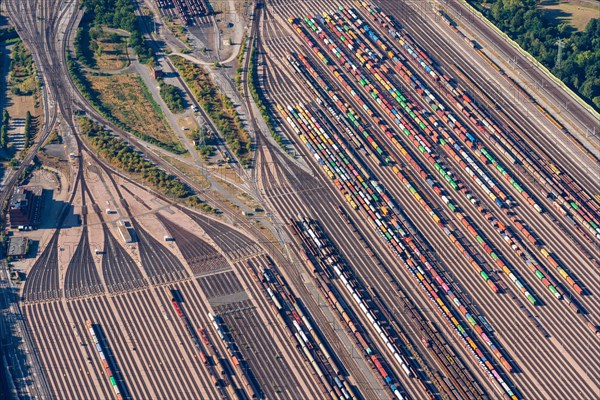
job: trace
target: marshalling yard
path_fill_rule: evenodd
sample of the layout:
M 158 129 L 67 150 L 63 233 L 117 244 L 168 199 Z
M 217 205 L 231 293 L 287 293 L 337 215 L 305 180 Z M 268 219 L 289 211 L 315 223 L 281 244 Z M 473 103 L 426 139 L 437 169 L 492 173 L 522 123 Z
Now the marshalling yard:
M 256 55 L 257 80 L 275 125 L 296 156 L 282 150 L 264 127 L 246 84 L 240 90 L 252 134 L 253 164 L 239 177 L 268 219 L 231 209 L 208 190 L 197 193 L 223 214 L 201 212 L 160 194 L 106 163 L 68 124 L 81 109 L 108 128 L 120 132 L 77 96 L 60 57 L 74 27 L 68 5 L 44 8 L 44 20 L 31 19 L 21 10 L 37 7 L 34 0 L 12 1 L 6 7 L 24 41 L 41 50 L 35 58 L 45 79 L 44 122 L 51 127 L 62 118 L 73 153 L 63 207 L 52 230 L 47 228 L 18 288 L 18 300 L 3 315 L 23 337 L 19 352 L 3 347 L 3 368 L 14 384 L 6 385 L 6 398 L 69 399 L 469 399 L 600 399 L 600 168 L 597 138 L 586 133 L 598 123 L 597 114 L 573 103 L 569 114 L 555 112 L 569 95 L 551 81 L 541 96 L 522 74 L 516 78 L 498 55 L 516 51 L 476 18 L 457 18 L 460 2 L 437 3 L 385 0 L 374 3 L 341 0 L 257 1 L 248 20 L 248 42 Z M 161 13 L 210 24 L 206 1 L 155 1 Z M 171 169 L 165 160 L 147 152 L 146 157 L 194 189 L 198 184 Z M 540 82 L 545 75 L 531 68 L 527 75 Z M 244 57 L 245 82 L 251 56 Z M 145 152 L 134 138 L 129 144 Z M 75 213 L 81 223 L 71 224 Z

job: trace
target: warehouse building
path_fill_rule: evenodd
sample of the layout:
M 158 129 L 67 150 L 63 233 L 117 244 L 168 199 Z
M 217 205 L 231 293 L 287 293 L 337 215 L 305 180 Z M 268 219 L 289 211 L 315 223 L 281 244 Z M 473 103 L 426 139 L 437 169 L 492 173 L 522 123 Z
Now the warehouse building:
M 11 197 L 9 205 L 9 219 L 11 228 L 17 228 L 23 230 L 27 230 L 35 228 L 39 222 L 42 188 L 40 187 L 16 187 Z

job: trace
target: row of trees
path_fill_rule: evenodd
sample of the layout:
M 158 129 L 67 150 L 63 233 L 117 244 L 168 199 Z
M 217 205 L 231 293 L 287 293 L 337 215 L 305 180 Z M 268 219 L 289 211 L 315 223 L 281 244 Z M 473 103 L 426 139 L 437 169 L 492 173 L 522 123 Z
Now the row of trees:
M 468 0 L 468 2 L 480 11 L 493 23 L 508 35 L 567 85 L 598 110 L 600 110 L 600 18 L 593 18 L 582 32 L 575 31 L 566 23 L 555 23 L 544 17 L 545 10 L 539 8 L 537 0 Z M 565 43 L 559 67 L 556 62 L 558 51 L 557 42 L 561 38 Z
M 250 76 L 249 87 L 254 100 L 262 116 L 268 127 L 271 134 L 274 139 L 282 149 L 286 150 L 282 137 L 275 129 L 273 123 L 272 116 L 266 104 L 263 102 L 264 96 L 261 89 L 257 68 L 258 62 L 258 55 L 256 51 L 256 46 L 252 46 L 252 50 L 250 55 L 251 59 L 248 72 Z
M 91 32 L 95 31 L 88 28 L 88 26 L 78 28 L 76 35 L 74 39 L 74 45 L 75 55 L 80 62 L 85 65 L 89 67 L 95 67 L 95 61 L 93 56 L 93 52 L 91 47 L 92 39 Z
M 32 143 L 32 139 L 35 134 L 33 123 L 33 119 L 31 114 L 28 110 L 25 117 L 24 132 L 24 147 L 25 149 L 29 148 Z
M 78 121 L 82 133 L 88 138 L 89 142 L 96 150 L 98 154 L 113 166 L 124 170 L 138 177 L 158 191 L 169 197 L 184 198 L 192 195 L 190 189 L 175 177 L 168 174 L 144 158 L 131 147 L 127 145 L 120 139 L 112 135 L 95 122 L 85 117 L 80 117 Z
M 234 80 L 236 87 L 239 91 L 241 88 L 241 75 L 243 71 L 243 66 L 242 66 L 244 54 L 245 53 L 248 39 L 246 33 L 243 37 L 240 48 L 237 58 L 237 66 L 238 66 Z
M 251 162 L 251 142 L 248 134 L 243 127 L 242 122 L 232 102 L 226 96 L 221 93 L 211 80 L 203 68 L 179 56 L 173 56 L 171 59 L 197 100 L 214 123 L 228 145 L 239 161 L 244 166 L 249 166 Z
M 86 9 L 84 20 L 84 24 L 81 30 L 89 29 L 90 25 L 98 27 L 105 26 L 130 32 L 129 45 L 134 51 L 141 63 L 149 64 L 155 61 L 151 47 L 144 38 L 135 13 L 135 8 L 131 0 L 83 0 L 83 5 Z M 83 39 L 82 47 L 85 47 L 85 34 L 79 39 Z M 87 44 L 89 49 L 89 39 Z
M 2 122 L 0 126 L 0 147 L 4 149 L 6 149 L 8 145 L 9 141 L 8 130 L 10 118 L 10 116 L 7 110 L 4 110 L 3 113 Z

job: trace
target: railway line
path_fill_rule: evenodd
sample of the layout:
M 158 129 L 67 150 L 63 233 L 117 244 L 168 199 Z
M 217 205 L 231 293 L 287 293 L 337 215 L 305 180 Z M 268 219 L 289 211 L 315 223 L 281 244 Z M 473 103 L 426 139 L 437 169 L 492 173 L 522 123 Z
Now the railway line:
M 301 4 L 275 0 L 258 3 L 249 40 L 259 53 L 262 89 L 280 129 L 309 162 L 302 168 L 276 147 L 255 122 L 255 171 L 260 200 L 271 214 L 276 238 L 285 247 L 286 256 L 245 218 L 225 209 L 231 225 L 192 211 L 152 193 L 167 205 L 157 208 L 138 195 L 145 188 L 108 167 L 72 132 L 79 153 L 70 204 L 81 202 L 83 223 L 78 241 L 63 273 L 58 260 L 66 207 L 26 282 L 23 293 L 23 314 L 32 338 L 47 398 L 195 398 L 474 399 L 569 398 L 587 400 L 599 397 L 598 311 L 598 186 L 592 175 L 594 162 L 581 148 L 554 143 L 552 138 L 568 139 L 566 129 L 548 121 L 543 109 L 525 115 L 511 99 L 495 89 L 511 83 L 447 26 L 423 19 L 402 1 L 392 4 L 389 15 L 367 2 L 309 0 Z M 37 49 L 60 53 L 51 37 L 71 10 L 68 5 L 55 9 L 43 5 L 41 23 L 25 12 L 17 23 Z M 62 115 L 72 131 L 73 105 L 69 79 L 52 84 L 54 96 L 65 101 L 56 106 L 54 120 Z M 115 220 L 107 220 L 98 204 L 107 198 L 116 206 L 119 222 L 130 221 L 135 243 L 122 245 Z M 62 57 L 40 60 L 43 71 L 63 71 Z M 101 185 L 87 185 L 83 164 L 93 165 Z M 102 248 L 92 254 L 91 235 L 102 235 Z M 36 38 L 34 29 L 48 23 L 44 36 Z M 175 174 L 194 189 L 196 185 L 179 172 Z M 576 163 L 577 156 L 591 161 L 590 167 Z M 157 239 L 157 232 L 165 232 L 164 243 Z M 244 85 L 244 98 L 250 102 L 248 87 Z
M 445 4 L 455 15 L 459 15 L 462 23 L 466 20 L 467 28 L 489 41 L 497 54 L 507 60 L 511 60 L 519 74 L 523 75 L 523 80 L 532 86 L 536 86 L 543 97 L 549 98 L 553 112 L 561 116 L 563 120 L 569 121 L 586 136 L 598 126 L 598 115 L 591 112 L 585 107 L 576 103 L 569 93 L 565 92 L 557 83 L 545 75 L 543 71 L 506 41 L 482 20 L 473 14 L 459 1 L 450 1 Z M 395 4 L 388 2 L 382 2 L 383 7 L 393 6 Z
M 138 223 L 135 228 L 140 240 L 140 259 L 143 270 L 139 270 L 129 255 L 125 255 L 124 260 L 112 260 L 117 263 L 124 262 L 129 269 L 136 268 L 132 276 L 116 277 L 121 281 L 108 286 L 114 294 L 107 298 L 100 294 L 74 300 L 66 300 L 66 307 L 70 308 L 69 318 L 63 318 L 62 321 L 72 320 L 74 329 L 87 319 L 97 321 L 102 326 L 106 326 L 106 339 L 125 337 L 125 343 L 115 344 L 114 363 L 119 366 L 121 373 L 112 372 L 117 386 L 124 397 L 144 397 L 144 389 L 148 394 L 148 398 L 160 398 L 164 396 L 176 396 L 180 398 L 214 397 L 211 391 L 218 389 L 225 398 L 249 398 L 253 396 L 241 393 L 248 387 L 231 368 L 235 361 L 222 361 L 230 368 L 222 368 L 208 377 L 202 378 L 198 375 L 175 366 L 174 362 L 196 363 L 196 356 L 191 357 L 186 350 L 177 351 L 172 346 L 183 345 L 185 334 L 169 332 L 168 323 L 161 322 L 171 320 L 166 311 L 170 307 L 164 299 L 165 283 L 173 282 L 168 272 L 154 274 L 154 267 L 170 268 L 171 273 L 182 273 L 176 265 L 168 264 L 171 253 L 146 233 Z M 256 331 L 252 341 L 257 347 L 249 359 L 252 364 L 259 360 L 263 360 L 263 351 L 270 351 L 274 353 L 285 353 L 297 363 L 293 368 L 288 367 L 282 359 L 278 358 L 279 366 L 259 364 L 252 367 L 260 372 L 259 379 L 261 385 L 269 385 L 271 381 L 269 377 L 270 371 L 295 371 L 281 374 L 275 381 L 281 387 L 289 386 L 302 370 L 303 360 L 290 354 L 292 351 L 280 349 L 273 351 L 273 342 L 264 340 L 275 332 L 271 328 L 270 335 Z M 211 220 L 199 218 L 200 227 L 209 232 L 217 232 L 222 236 L 215 241 L 229 245 L 223 251 L 232 260 L 248 256 L 248 249 L 257 249 L 251 240 L 233 230 Z M 45 324 L 51 327 L 50 332 L 38 332 L 39 327 L 46 325 L 37 325 L 37 310 L 42 307 L 52 307 L 58 313 L 65 312 L 60 301 L 41 302 L 36 298 L 27 305 L 26 316 L 33 318 L 31 326 L 36 325 L 34 334 L 38 337 L 44 335 L 52 343 L 56 342 L 67 348 L 73 348 L 73 343 L 65 338 L 65 326 L 58 324 Z M 80 398 L 91 393 L 83 392 L 81 388 L 77 389 L 75 381 L 65 380 L 66 375 L 57 376 L 54 371 L 47 371 L 54 379 L 61 383 L 52 388 L 57 394 L 66 398 Z M 59 364 L 73 375 L 77 375 L 77 369 L 82 370 L 80 364 L 63 360 L 57 360 L 57 356 L 48 351 L 48 347 L 38 344 L 38 350 L 42 356 L 42 365 L 50 369 Z M 121 206 L 121 212 L 132 221 L 136 219 L 123 195 L 117 191 L 118 187 L 110 175 L 110 171 L 99 164 L 99 169 L 116 192 Z M 190 280 L 186 273 L 175 277 L 178 284 L 190 286 L 185 291 L 191 298 L 204 290 L 200 284 Z M 316 395 L 310 388 L 312 384 L 309 380 L 305 380 L 300 384 L 292 384 L 299 399 Z M 250 332 L 260 326 L 261 317 L 255 314 L 251 307 L 244 313 L 252 322 L 240 330 Z M 196 314 L 193 308 L 188 309 L 198 316 L 217 311 L 226 312 L 213 305 L 209 310 L 203 304 L 211 304 L 209 299 L 204 302 L 195 303 L 194 306 L 186 304 L 185 308 L 196 307 L 203 310 Z M 106 254 L 111 252 L 123 254 L 123 247 L 112 239 L 104 240 L 109 249 L 105 248 Z M 174 383 L 179 379 L 186 379 L 187 383 L 179 387 L 166 386 L 160 383 L 152 385 L 151 381 L 164 382 L 165 378 Z M 111 235 L 97 206 L 92 208 L 100 217 L 105 235 Z M 90 381 L 83 386 L 89 388 L 103 385 L 102 382 Z M 228 360 L 226 349 L 217 350 L 221 360 Z M 95 195 L 88 187 L 82 184 L 82 190 L 86 191 L 91 200 Z M 222 375 L 233 373 L 229 384 L 225 385 Z M 167 275 L 169 279 L 151 281 L 150 276 L 163 277 Z M 130 287 L 139 280 L 150 283 L 142 286 Z M 83 152 L 82 157 L 98 161 L 93 155 Z M 133 378 L 137 370 L 144 371 L 144 377 Z M 108 313 L 116 314 L 115 320 L 107 319 Z M 143 255 L 142 246 L 148 246 L 148 254 Z M 131 320 L 130 311 L 141 318 Z M 205 326 L 210 326 L 210 320 L 204 315 Z M 237 328 L 237 318 L 229 322 Z M 287 341 L 286 335 L 280 334 L 280 340 Z M 155 321 L 154 325 L 145 323 L 146 319 Z M 109 380 L 107 384 L 114 389 L 113 381 Z M 116 329 L 124 329 L 125 333 L 116 333 Z M 171 228 L 175 236 L 179 236 L 173 226 Z M 174 357 L 170 354 L 180 354 L 182 358 Z M 85 307 L 96 311 L 82 311 Z M 157 262 L 158 257 L 167 263 Z M 233 273 L 229 280 L 236 278 Z M 179 342 L 172 337 L 180 337 Z M 108 273 L 105 268 L 105 276 L 109 277 Z M 149 347 L 155 351 L 148 352 Z M 137 378 L 139 383 L 133 385 Z M 79 254 L 79 248 L 74 254 Z M 138 354 L 132 357 L 130 353 Z M 75 345 L 74 353 L 78 350 Z
M 295 42 L 290 45 L 289 41 L 285 42 L 283 41 L 279 41 L 276 39 L 270 42 L 267 38 L 266 44 L 271 45 L 269 48 L 271 50 L 275 50 L 276 56 L 274 57 L 269 57 L 281 60 L 285 59 L 287 53 L 294 50 L 292 46 L 297 45 Z M 491 240 L 494 241 L 497 234 L 494 229 L 486 228 L 489 226 L 489 222 L 484 218 L 485 214 L 478 212 L 484 215 L 475 221 L 480 223 L 479 227 L 484 230 L 485 235 Z M 572 337 L 571 335 L 576 336 L 576 331 L 580 330 L 585 332 L 586 328 L 586 319 L 582 318 L 577 315 L 570 314 L 577 325 L 578 323 L 578 329 L 571 332 L 570 333 L 568 340 L 565 336 L 563 340 L 569 341 Z M 284 102 L 285 97 L 284 93 L 290 89 L 284 90 L 281 87 L 268 90 L 276 94 L 277 98 L 272 99 L 273 103 Z M 545 308 L 546 307 L 550 306 L 551 302 L 556 300 L 552 300 L 552 295 L 549 291 L 550 296 L 546 295 L 543 290 L 536 287 L 535 292 L 539 291 L 540 293 L 536 293 L 536 297 L 544 297 L 543 303 Z M 515 267 L 520 264 L 522 265 L 523 261 L 522 260 L 511 255 L 510 247 L 509 249 L 502 250 L 502 254 L 510 255 L 510 256 L 507 260 L 512 264 L 514 263 Z M 525 318 L 531 318 L 531 314 L 523 302 L 516 297 L 513 298 L 517 307 L 527 311 L 523 312 Z M 551 315 L 547 317 L 550 322 L 549 322 L 554 328 L 554 334 L 560 335 L 560 331 L 559 327 L 563 326 Z M 587 265 L 584 275 L 590 274 L 589 273 L 594 270 L 589 268 L 592 266 L 589 264 L 590 260 L 583 259 L 581 265 Z M 537 212 L 531 211 L 527 213 L 523 212 L 523 219 L 526 220 L 530 218 L 535 218 Z M 561 309 L 565 313 L 570 313 L 574 309 L 578 309 L 577 304 L 572 307 L 569 303 L 569 307 L 565 307 Z M 292 99 L 290 95 L 288 99 L 290 102 L 287 104 L 297 104 L 303 101 L 297 97 Z M 472 284 L 466 285 L 461 285 L 461 287 L 470 289 L 467 291 L 471 293 L 471 288 L 477 287 L 477 283 L 473 282 Z M 391 181 L 389 187 L 386 181 L 383 186 L 391 192 L 395 191 L 394 190 L 394 185 Z M 547 224 L 549 220 L 541 218 L 534 219 L 537 224 L 542 223 Z M 313 11 L 315 10 L 319 10 L 318 5 L 314 4 L 306 6 L 307 8 Z M 531 279 L 527 272 L 521 272 L 524 281 L 526 281 Z M 282 207 L 280 208 L 289 208 L 291 204 L 288 203 L 284 204 L 280 204 L 274 208 Z M 407 214 L 412 215 L 418 215 L 418 210 L 414 210 L 415 214 L 413 214 L 411 209 L 407 208 Z M 314 102 L 314 97 L 308 96 L 305 103 L 309 104 L 313 100 Z M 494 204 L 487 203 L 485 208 L 494 209 Z M 277 45 L 282 47 L 281 51 L 277 51 L 277 47 L 272 43 L 278 41 Z M 508 317 L 508 314 L 505 314 L 505 318 L 504 322 L 506 323 L 512 319 Z M 582 341 L 581 345 L 584 345 L 575 351 L 584 351 L 585 346 Z M 292 12 L 286 13 L 285 11 L 281 13 L 283 17 L 287 14 L 292 15 L 294 14 Z M 501 214 L 494 213 L 494 216 L 498 216 L 503 217 L 504 212 L 503 210 Z M 573 298 L 577 295 L 567 292 L 570 298 Z M 444 205 L 438 204 L 435 210 L 439 210 Z M 323 211 L 320 210 L 313 215 L 322 215 Z M 532 247 L 533 249 L 527 251 L 538 251 L 539 253 L 539 248 Z M 560 278 L 553 277 L 554 282 L 558 282 Z M 472 245 L 476 245 L 478 244 L 472 241 L 469 247 L 473 247 Z M 546 232 L 552 232 L 552 230 L 545 227 Z M 555 363 L 551 368 L 557 368 L 558 364 Z M 427 220 L 429 216 L 425 215 L 424 216 L 423 220 Z M 563 290 L 567 290 L 567 286 L 561 286 Z M 546 240 L 543 242 L 549 243 L 553 242 L 550 240 Z M 327 227 L 332 226 L 336 224 L 326 224 Z M 468 205 L 464 205 L 465 209 L 469 209 Z M 526 244 L 524 245 L 529 245 L 529 242 L 520 242 Z M 502 284 L 502 287 L 509 287 L 508 285 Z M 540 327 L 540 324 L 538 323 L 533 325 Z M 507 223 L 509 224 L 514 223 L 514 220 Z M 460 229 L 460 225 L 453 227 Z M 541 332 L 537 332 L 532 335 L 540 334 Z M 598 361 L 591 360 L 589 361 L 593 363 Z M 463 181 L 468 182 L 468 178 Z M 435 198 L 435 195 L 431 194 L 434 196 L 429 198 Z M 513 198 L 518 198 L 515 194 Z M 493 262 L 491 259 L 490 261 L 493 266 Z M 360 109 L 360 106 L 357 106 L 357 109 Z M 545 271 L 550 271 L 553 269 L 549 269 Z M 565 306 L 568 304 L 568 300 L 565 304 Z M 541 330 L 547 334 L 547 331 Z M 595 332 L 593 328 L 591 333 Z M 273 63 L 274 67 L 277 63 Z M 298 188 L 298 192 L 302 191 Z M 429 238 L 429 234 L 425 235 Z M 442 242 L 444 238 L 440 238 Z M 568 255 L 565 259 L 569 259 Z M 478 261 L 481 257 L 477 257 Z M 554 272 L 551 272 L 552 276 L 553 276 Z M 274 4 L 279 5 L 279 2 Z M 305 82 L 303 86 L 307 87 L 306 86 Z M 301 88 L 301 85 L 297 86 Z M 399 156 L 398 159 L 402 159 Z M 381 182 L 384 182 L 383 178 Z M 485 198 L 483 195 L 481 198 Z M 502 221 L 506 221 L 503 218 Z M 516 296 L 513 293 L 512 296 Z M 577 298 L 578 301 L 581 298 Z M 570 389 L 574 389 L 572 386 Z M 286 44 L 288 45 L 286 49 Z M 467 238 L 469 235 L 467 233 Z M 436 235 L 431 235 L 434 237 Z M 343 248 L 345 246 L 340 246 Z M 492 301 L 491 299 L 487 301 Z M 470 297 L 474 297 L 473 295 Z M 522 350 L 526 351 L 525 349 Z M 418 218 L 415 219 L 418 220 Z M 540 374 L 543 375 L 543 373 Z

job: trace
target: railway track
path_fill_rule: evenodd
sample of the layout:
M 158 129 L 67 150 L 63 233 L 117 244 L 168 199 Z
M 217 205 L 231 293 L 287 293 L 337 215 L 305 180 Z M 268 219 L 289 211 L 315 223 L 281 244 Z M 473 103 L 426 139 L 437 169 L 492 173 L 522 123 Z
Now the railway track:
M 542 218 L 535 218 L 536 214 L 533 212 L 528 212 L 523 215 L 525 220 L 534 219 L 536 225 L 547 224 L 548 222 Z M 281 102 L 285 102 L 285 96 L 281 95 L 286 91 L 282 88 L 277 88 L 272 90 L 277 96 L 277 98 L 272 100 L 274 103 Z M 510 250 L 505 250 L 506 254 L 510 256 L 509 261 L 512 263 L 515 263 L 515 265 L 520 264 L 522 261 L 510 255 Z M 582 328 L 582 322 L 585 323 L 585 319 L 581 319 L 576 315 L 573 316 L 574 321 L 578 324 L 580 331 Z M 494 238 L 495 232 L 486 227 L 484 230 L 489 238 L 493 241 L 496 240 L 492 238 Z M 523 303 L 515 298 L 513 294 L 510 295 L 513 297 L 515 302 L 515 305 L 519 308 L 526 310 L 526 306 L 523 306 Z M 544 304 L 549 307 L 550 307 L 551 298 L 544 294 Z M 476 219 L 482 228 L 488 223 L 481 217 Z M 284 57 L 285 51 L 291 51 L 289 50 L 285 50 L 277 53 L 279 57 L 275 57 L 275 59 L 279 58 L 280 59 Z M 557 320 L 553 320 L 555 321 L 549 323 L 556 329 L 559 325 Z M 531 314 L 527 311 L 523 311 L 524 318 L 531 318 Z M 289 104 L 297 104 L 298 99 L 293 99 L 289 98 Z M 389 185 L 388 187 L 387 183 L 383 186 L 389 189 L 389 187 L 393 191 L 394 186 L 392 182 L 390 187 Z M 469 293 L 471 291 L 470 287 L 474 287 L 478 286 L 474 283 L 467 285 L 469 289 Z M 276 44 L 285 48 L 286 46 L 280 42 Z M 491 203 L 486 205 L 491 209 L 494 207 Z M 568 312 L 569 308 L 562 308 L 563 312 Z M 511 320 L 507 317 L 504 321 L 507 323 Z M 282 205 L 279 207 L 289 207 L 289 204 Z M 585 264 L 589 265 L 587 260 L 582 260 Z M 310 7 L 312 6 L 317 7 L 316 3 L 306 7 Z M 576 331 L 576 329 L 569 334 L 574 335 Z M 308 104 L 310 102 L 310 98 L 305 100 Z M 289 14 L 293 14 L 284 12 L 282 14 L 284 15 Z M 418 209 L 413 211 L 418 214 Z M 552 317 L 550 317 L 550 321 L 552 321 Z M 279 5 L 279 2 L 274 4 Z M 466 209 L 469 209 L 468 205 Z M 461 287 L 465 287 L 462 284 Z M 476 286 L 470 286 L 474 284 Z M 537 291 L 542 289 L 536 289 Z M 557 330 L 553 331 L 557 333 Z M 503 216 L 503 221 L 505 221 L 504 218 Z M 273 179 L 278 179 L 277 177 Z M 316 8 L 312 8 L 313 10 Z M 292 76 L 288 76 L 288 78 Z M 528 278 L 524 278 L 527 280 Z M 275 42 L 275 40 L 272 41 Z M 426 236 L 429 237 L 429 235 Z M 300 190 L 302 189 L 297 189 Z M 543 228 L 546 229 L 548 228 Z M 523 275 L 526 276 L 528 275 Z

